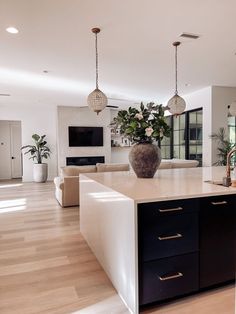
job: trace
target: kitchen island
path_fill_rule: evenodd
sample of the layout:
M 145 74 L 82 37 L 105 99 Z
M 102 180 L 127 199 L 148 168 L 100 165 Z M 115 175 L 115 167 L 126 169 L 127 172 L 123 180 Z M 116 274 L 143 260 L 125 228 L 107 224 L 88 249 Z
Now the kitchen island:
M 112 282 L 117 291 L 131 313 L 139 313 L 140 306 L 154 302 L 161 301 L 184 295 L 233 280 L 235 272 L 234 254 L 236 198 L 236 188 L 208 183 L 220 181 L 225 174 L 225 169 L 220 167 L 210 167 L 208 168 L 196 168 L 159 170 L 153 179 L 139 179 L 131 172 L 98 173 L 81 175 L 80 180 L 80 225 L 82 234 Z

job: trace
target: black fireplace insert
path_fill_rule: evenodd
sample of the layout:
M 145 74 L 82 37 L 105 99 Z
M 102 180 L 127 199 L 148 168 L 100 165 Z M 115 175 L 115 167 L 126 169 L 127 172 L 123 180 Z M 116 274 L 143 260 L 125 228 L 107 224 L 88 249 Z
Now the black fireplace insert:
M 66 157 L 66 165 L 75 165 L 79 166 L 88 165 L 96 165 L 96 163 L 104 163 L 105 161 L 105 157 L 103 156 L 90 156 L 86 157 L 83 156 L 79 157 Z

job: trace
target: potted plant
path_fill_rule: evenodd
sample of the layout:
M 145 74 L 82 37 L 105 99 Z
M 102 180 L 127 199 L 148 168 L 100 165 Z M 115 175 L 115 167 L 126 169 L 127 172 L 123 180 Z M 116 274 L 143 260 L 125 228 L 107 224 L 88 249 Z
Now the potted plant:
M 30 154 L 30 159 L 38 161 L 34 164 L 33 173 L 33 177 L 35 182 L 46 182 L 48 173 L 48 166 L 47 164 L 42 162 L 44 157 L 46 160 L 49 156 L 50 158 L 51 151 L 48 146 L 46 146 L 47 142 L 45 140 L 46 135 L 39 136 L 38 134 L 33 134 L 32 136 L 33 142 L 34 140 L 34 145 L 27 145 L 22 147 L 21 150 L 28 149 L 24 154 Z
M 155 105 L 152 101 L 145 106 L 142 102 L 139 109 L 130 107 L 128 110 L 120 110 L 111 123 L 111 126 L 120 129 L 120 134 L 128 138 L 133 145 L 129 155 L 129 159 L 132 167 L 138 177 L 145 178 L 152 178 L 154 175 L 161 161 L 161 155 L 158 143 L 165 137 L 170 137 L 170 128 L 167 124 L 164 115 L 165 108 L 161 105 Z
M 222 127 L 220 128 L 219 129 L 217 133 L 215 133 L 211 134 L 210 137 L 212 140 L 217 141 L 218 146 L 217 149 L 218 152 L 217 155 L 219 159 L 212 165 L 221 166 L 226 166 L 227 162 L 227 155 L 231 150 L 233 148 L 236 146 L 236 144 L 229 141 L 224 128 Z M 236 159 L 235 161 L 235 157 L 234 156 L 231 160 L 231 161 L 234 166 Z

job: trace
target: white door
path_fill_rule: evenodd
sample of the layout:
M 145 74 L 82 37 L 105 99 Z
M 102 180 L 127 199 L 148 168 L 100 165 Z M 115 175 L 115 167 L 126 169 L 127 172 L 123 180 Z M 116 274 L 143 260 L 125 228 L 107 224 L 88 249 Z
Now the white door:
M 22 176 L 22 165 L 21 148 L 22 144 L 21 139 L 21 122 L 19 121 L 11 121 L 10 124 L 11 145 L 11 177 L 14 178 L 21 178 Z
M 11 154 L 10 135 L 10 126 L 9 121 L 0 121 L 0 179 L 11 179 Z

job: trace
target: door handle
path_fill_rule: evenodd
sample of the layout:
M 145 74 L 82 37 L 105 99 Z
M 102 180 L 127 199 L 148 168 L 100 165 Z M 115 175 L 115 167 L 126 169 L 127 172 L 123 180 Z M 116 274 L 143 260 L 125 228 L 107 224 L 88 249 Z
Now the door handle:
M 11 158 L 12 160 L 17 158 L 12 156 Z

